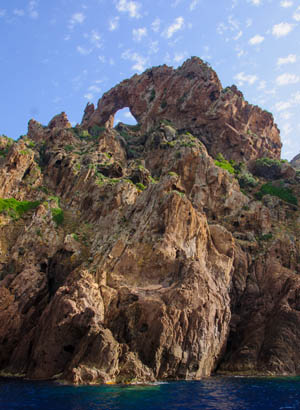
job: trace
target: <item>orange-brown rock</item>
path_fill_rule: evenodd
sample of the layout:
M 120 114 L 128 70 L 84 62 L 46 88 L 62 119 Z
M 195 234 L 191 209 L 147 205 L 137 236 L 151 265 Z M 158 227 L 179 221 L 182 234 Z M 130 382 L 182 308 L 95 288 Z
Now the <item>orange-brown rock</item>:
M 90 104 L 86 108 L 82 125 L 71 128 L 65 113 L 59 114 L 46 127 L 33 120 L 29 121 L 28 134 L 15 143 L 4 137 L 0 138 L 0 180 L 1 184 L 0 221 L 0 370 L 3 374 L 22 375 L 34 379 L 56 378 L 74 383 L 141 382 L 175 379 L 197 379 L 216 371 L 255 374 L 300 374 L 299 362 L 300 216 L 297 204 L 300 192 L 297 174 L 289 165 L 279 165 L 280 173 L 252 176 L 254 160 L 260 157 L 279 158 L 281 143 L 272 116 L 246 103 L 235 87 L 223 91 L 214 71 L 195 57 L 177 70 L 164 66 L 155 68 L 124 82 L 103 96 L 96 110 Z M 135 126 L 119 125 L 112 129 L 114 112 L 127 105 L 140 123 Z M 212 157 L 219 152 L 243 164 L 215 162 Z M 3 199 L 15 198 L 22 209 L 18 214 Z M 262 195 L 261 186 L 275 183 L 269 194 Z M 33 201 L 34 207 L 25 208 L 23 200 Z
M 185 129 L 200 139 L 206 146 L 210 154 L 214 157 L 221 152 L 226 158 L 238 161 L 246 161 L 264 156 L 280 158 L 281 144 L 279 132 L 271 114 L 247 103 L 244 99 L 242 93 L 234 86 L 223 89 L 215 71 L 200 59 L 193 57 L 176 70 L 165 65 L 149 69 L 140 75 L 134 75 L 130 80 L 125 80 L 103 95 L 99 101 L 96 110 L 92 104 L 88 104 L 81 125 L 88 129 L 94 125 L 106 126 L 110 129 L 113 125 L 115 113 L 121 108 L 128 107 L 138 123 L 142 125 L 144 131 L 148 131 L 162 119 L 171 121 L 177 129 Z

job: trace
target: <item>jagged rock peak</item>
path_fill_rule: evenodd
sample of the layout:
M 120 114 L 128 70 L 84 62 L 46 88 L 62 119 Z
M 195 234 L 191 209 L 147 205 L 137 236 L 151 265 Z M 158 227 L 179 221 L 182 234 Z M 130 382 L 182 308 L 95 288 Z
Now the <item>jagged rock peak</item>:
M 48 126 L 50 129 L 53 128 L 71 128 L 72 126 L 68 119 L 68 118 L 65 112 L 62 112 L 61 114 L 55 115 L 49 123 Z
M 85 128 L 90 128 L 96 125 L 113 128 L 114 116 L 119 109 L 128 107 L 144 131 L 150 131 L 161 119 L 166 119 L 172 122 L 176 128 L 188 130 L 205 144 L 210 154 L 214 157 L 220 152 L 228 159 L 233 159 L 237 161 L 247 161 L 266 156 L 279 159 L 282 146 L 278 129 L 271 114 L 245 101 L 241 92 L 234 86 L 223 88 L 214 70 L 199 58 L 193 57 L 185 61 L 179 68 L 174 69 L 165 65 L 151 68 L 140 74 L 125 80 L 104 94 L 99 100 L 96 109 L 90 103 L 86 108 L 81 125 Z

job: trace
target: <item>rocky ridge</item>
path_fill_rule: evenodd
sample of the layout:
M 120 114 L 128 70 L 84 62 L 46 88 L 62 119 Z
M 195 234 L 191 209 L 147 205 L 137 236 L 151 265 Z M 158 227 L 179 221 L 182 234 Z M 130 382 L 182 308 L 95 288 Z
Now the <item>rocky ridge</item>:
M 223 90 L 215 72 L 198 58 L 191 58 L 176 70 L 166 66 L 155 67 L 116 86 L 100 99 L 97 109 L 88 104 L 81 124 L 73 128 L 64 113 L 56 115 L 46 127 L 33 120 L 29 122 L 28 133 L 15 142 L 2 136 L 0 143 L 0 265 L 0 367 L 2 374 L 21 375 L 34 379 L 59 379 L 74 383 L 114 383 L 177 379 L 195 379 L 217 372 L 252 374 L 299 374 L 300 282 L 299 213 L 296 199 L 300 197 L 298 173 L 288 163 L 280 161 L 280 136 L 271 114 L 247 103 L 235 86 Z M 135 126 L 119 124 L 113 129 L 113 118 L 116 110 L 128 106 L 139 123 Z

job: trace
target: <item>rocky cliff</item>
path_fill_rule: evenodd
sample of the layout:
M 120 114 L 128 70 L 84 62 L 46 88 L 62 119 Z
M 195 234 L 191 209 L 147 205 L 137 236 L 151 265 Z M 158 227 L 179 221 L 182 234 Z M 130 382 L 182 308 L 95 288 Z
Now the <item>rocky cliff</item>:
M 128 382 L 174 379 L 196 379 L 216 371 L 255 374 L 300 374 L 300 260 L 298 199 L 300 195 L 299 176 L 292 166 L 280 160 L 280 136 L 271 114 L 247 103 L 235 86 L 223 90 L 215 72 L 198 58 L 191 58 L 176 70 L 165 66 L 153 68 L 122 82 L 104 95 L 96 107 L 88 104 L 81 124 L 73 128 L 64 113 L 55 116 L 46 127 L 33 120 L 29 122 L 28 133 L 15 142 L 3 136 L 0 142 L 0 368 L 3 374 L 21 375 L 34 379 L 54 378 L 76 383 Z M 128 106 L 139 123 L 135 126 L 120 124 L 113 129 L 113 117 L 117 110 Z

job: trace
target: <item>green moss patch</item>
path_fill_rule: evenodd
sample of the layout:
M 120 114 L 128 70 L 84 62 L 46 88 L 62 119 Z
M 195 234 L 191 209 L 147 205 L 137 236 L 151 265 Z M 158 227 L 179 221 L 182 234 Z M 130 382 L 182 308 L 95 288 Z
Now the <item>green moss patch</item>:
M 256 196 L 258 199 L 262 199 L 264 195 L 268 195 L 267 194 L 278 197 L 283 200 L 294 205 L 297 205 L 298 203 L 297 199 L 293 194 L 292 190 L 288 188 L 286 188 L 282 186 L 276 186 L 270 183 L 265 183 L 267 184 L 262 185 L 259 192 L 257 192 Z
M 6 213 L 10 216 L 17 219 L 19 218 L 25 213 L 33 209 L 37 208 L 37 207 L 40 203 L 40 201 L 19 201 L 13 198 L 5 199 L 0 198 L 0 213 Z

